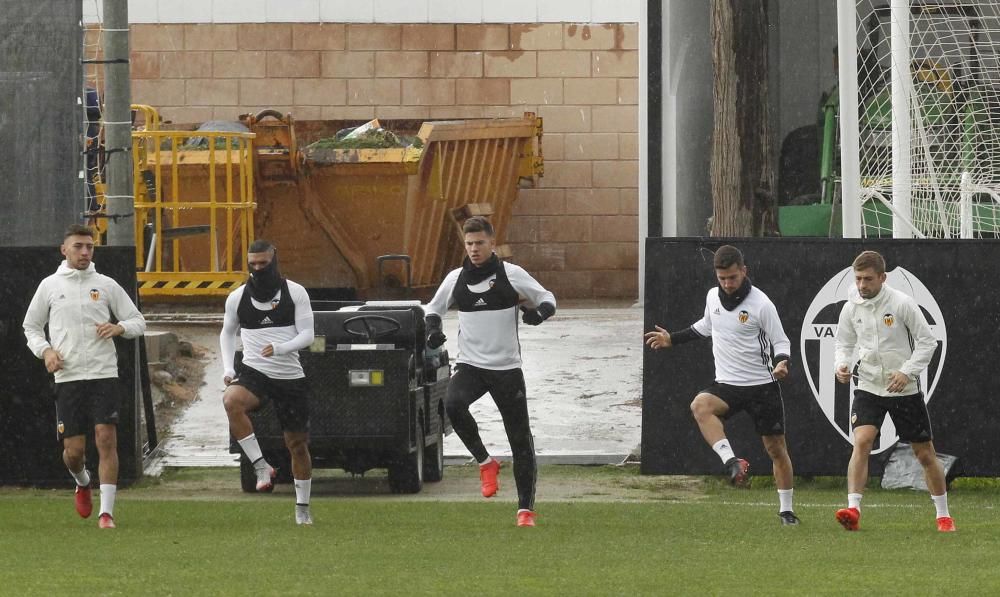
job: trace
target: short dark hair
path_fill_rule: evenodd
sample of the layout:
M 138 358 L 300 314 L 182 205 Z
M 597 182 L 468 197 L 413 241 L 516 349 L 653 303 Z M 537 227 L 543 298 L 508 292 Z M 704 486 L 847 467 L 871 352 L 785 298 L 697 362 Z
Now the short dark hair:
M 886 270 L 886 264 L 882 255 L 875 251 L 868 250 L 861 253 L 856 257 L 852 264 L 853 270 L 858 270 L 873 269 L 876 274 L 883 274 Z
M 487 218 L 483 216 L 473 216 L 467 219 L 466 219 L 462 226 L 463 234 L 469 233 L 484 232 L 490 237 L 494 237 L 494 228 Z
M 270 241 L 262 239 L 257 239 L 252 242 L 247 251 L 249 253 L 260 253 L 273 251 L 277 248 Z
M 82 224 L 73 224 L 68 226 L 64 234 L 64 240 L 69 237 L 78 235 L 83 236 L 89 236 L 92 240 L 95 236 L 94 230 L 90 227 Z
M 734 265 L 741 267 L 745 266 L 743 255 L 736 247 L 729 245 L 723 245 L 714 253 L 714 269 L 727 269 Z

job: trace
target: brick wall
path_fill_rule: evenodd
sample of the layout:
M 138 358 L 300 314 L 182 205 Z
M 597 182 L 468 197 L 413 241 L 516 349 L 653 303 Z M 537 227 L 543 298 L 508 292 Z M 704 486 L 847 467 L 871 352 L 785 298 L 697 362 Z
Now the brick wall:
M 210 119 L 234 119 L 238 114 L 269 108 L 291 113 L 298 119 L 410 118 L 415 119 L 472 118 L 518 115 L 531 110 L 543 117 L 546 173 L 538 188 L 521 190 L 507 238 L 518 261 L 561 298 L 635 298 L 637 293 L 638 231 L 638 107 L 638 44 L 636 24 L 410 24 L 242 23 L 238 24 L 133 24 L 131 30 L 133 101 L 158 106 L 165 118 L 178 122 L 199 122 Z

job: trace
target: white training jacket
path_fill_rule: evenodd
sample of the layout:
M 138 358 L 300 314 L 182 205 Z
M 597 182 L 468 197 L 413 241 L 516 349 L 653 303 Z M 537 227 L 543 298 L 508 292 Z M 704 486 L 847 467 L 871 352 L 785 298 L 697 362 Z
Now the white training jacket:
M 859 362 L 857 388 L 882 397 L 912 395 L 919 391 L 919 375 L 928 366 L 937 347 L 937 343 L 920 308 L 910 296 L 883 284 L 881 291 L 871 299 L 863 299 L 855 286 L 849 290 L 848 299 L 840 314 L 836 338 L 835 367 L 846 366 L 849 370 L 853 368 L 855 348 Z M 910 381 L 901 393 L 890 393 L 886 389 L 889 384 L 889 375 L 897 370 L 909 376 Z
M 97 324 L 110 322 L 112 314 L 124 329 L 123 338 L 135 338 L 144 334 L 146 325 L 144 318 L 122 287 L 113 279 L 97 272 L 92 261 L 86 270 L 71 269 L 65 259 L 54 273 L 41 281 L 26 311 L 23 327 L 28 347 L 37 358 L 43 358 L 43 353 L 50 347 L 56 350 L 63 360 L 63 367 L 54 374 L 56 383 L 84 380 L 115 378 L 119 375 L 114 340 L 101 338 L 97 334 Z M 49 340 L 45 334 L 46 323 L 49 327 Z

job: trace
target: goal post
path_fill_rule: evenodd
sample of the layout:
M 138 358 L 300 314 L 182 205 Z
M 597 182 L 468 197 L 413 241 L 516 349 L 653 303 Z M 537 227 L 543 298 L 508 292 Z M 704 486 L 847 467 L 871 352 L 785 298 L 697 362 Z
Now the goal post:
M 843 238 L 859 238 L 862 233 L 861 214 L 860 149 L 859 132 L 858 71 L 855 58 L 857 54 L 856 0 L 838 0 L 838 84 L 840 99 L 841 177 L 842 215 Z
M 945 238 L 1000 238 L 1000 0 L 890 0 L 838 0 L 838 49 L 840 99 L 842 232 L 844 237 Z

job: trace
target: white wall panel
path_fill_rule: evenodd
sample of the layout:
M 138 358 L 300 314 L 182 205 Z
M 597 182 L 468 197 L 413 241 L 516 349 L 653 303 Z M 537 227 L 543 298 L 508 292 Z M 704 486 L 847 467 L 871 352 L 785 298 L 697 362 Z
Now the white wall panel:
M 368 23 L 374 22 L 374 0 L 320 0 L 320 18 L 323 22 Z
M 374 16 L 375 22 L 384 23 L 428 23 L 428 0 L 374 0 Z
M 314 23 L 320 21 L 319 0 L 267 0 L 266 4 L 265 15 L 267 22 L 301 22 Z
M 130 23 L 212 23 L 317 22 L 368 23 L 525 23 L 547 22 L 594 23 L 639 22 L 641 0 L 128 0 Z M 103 0 L 82 0 L 86 23 L 100 22 Z

